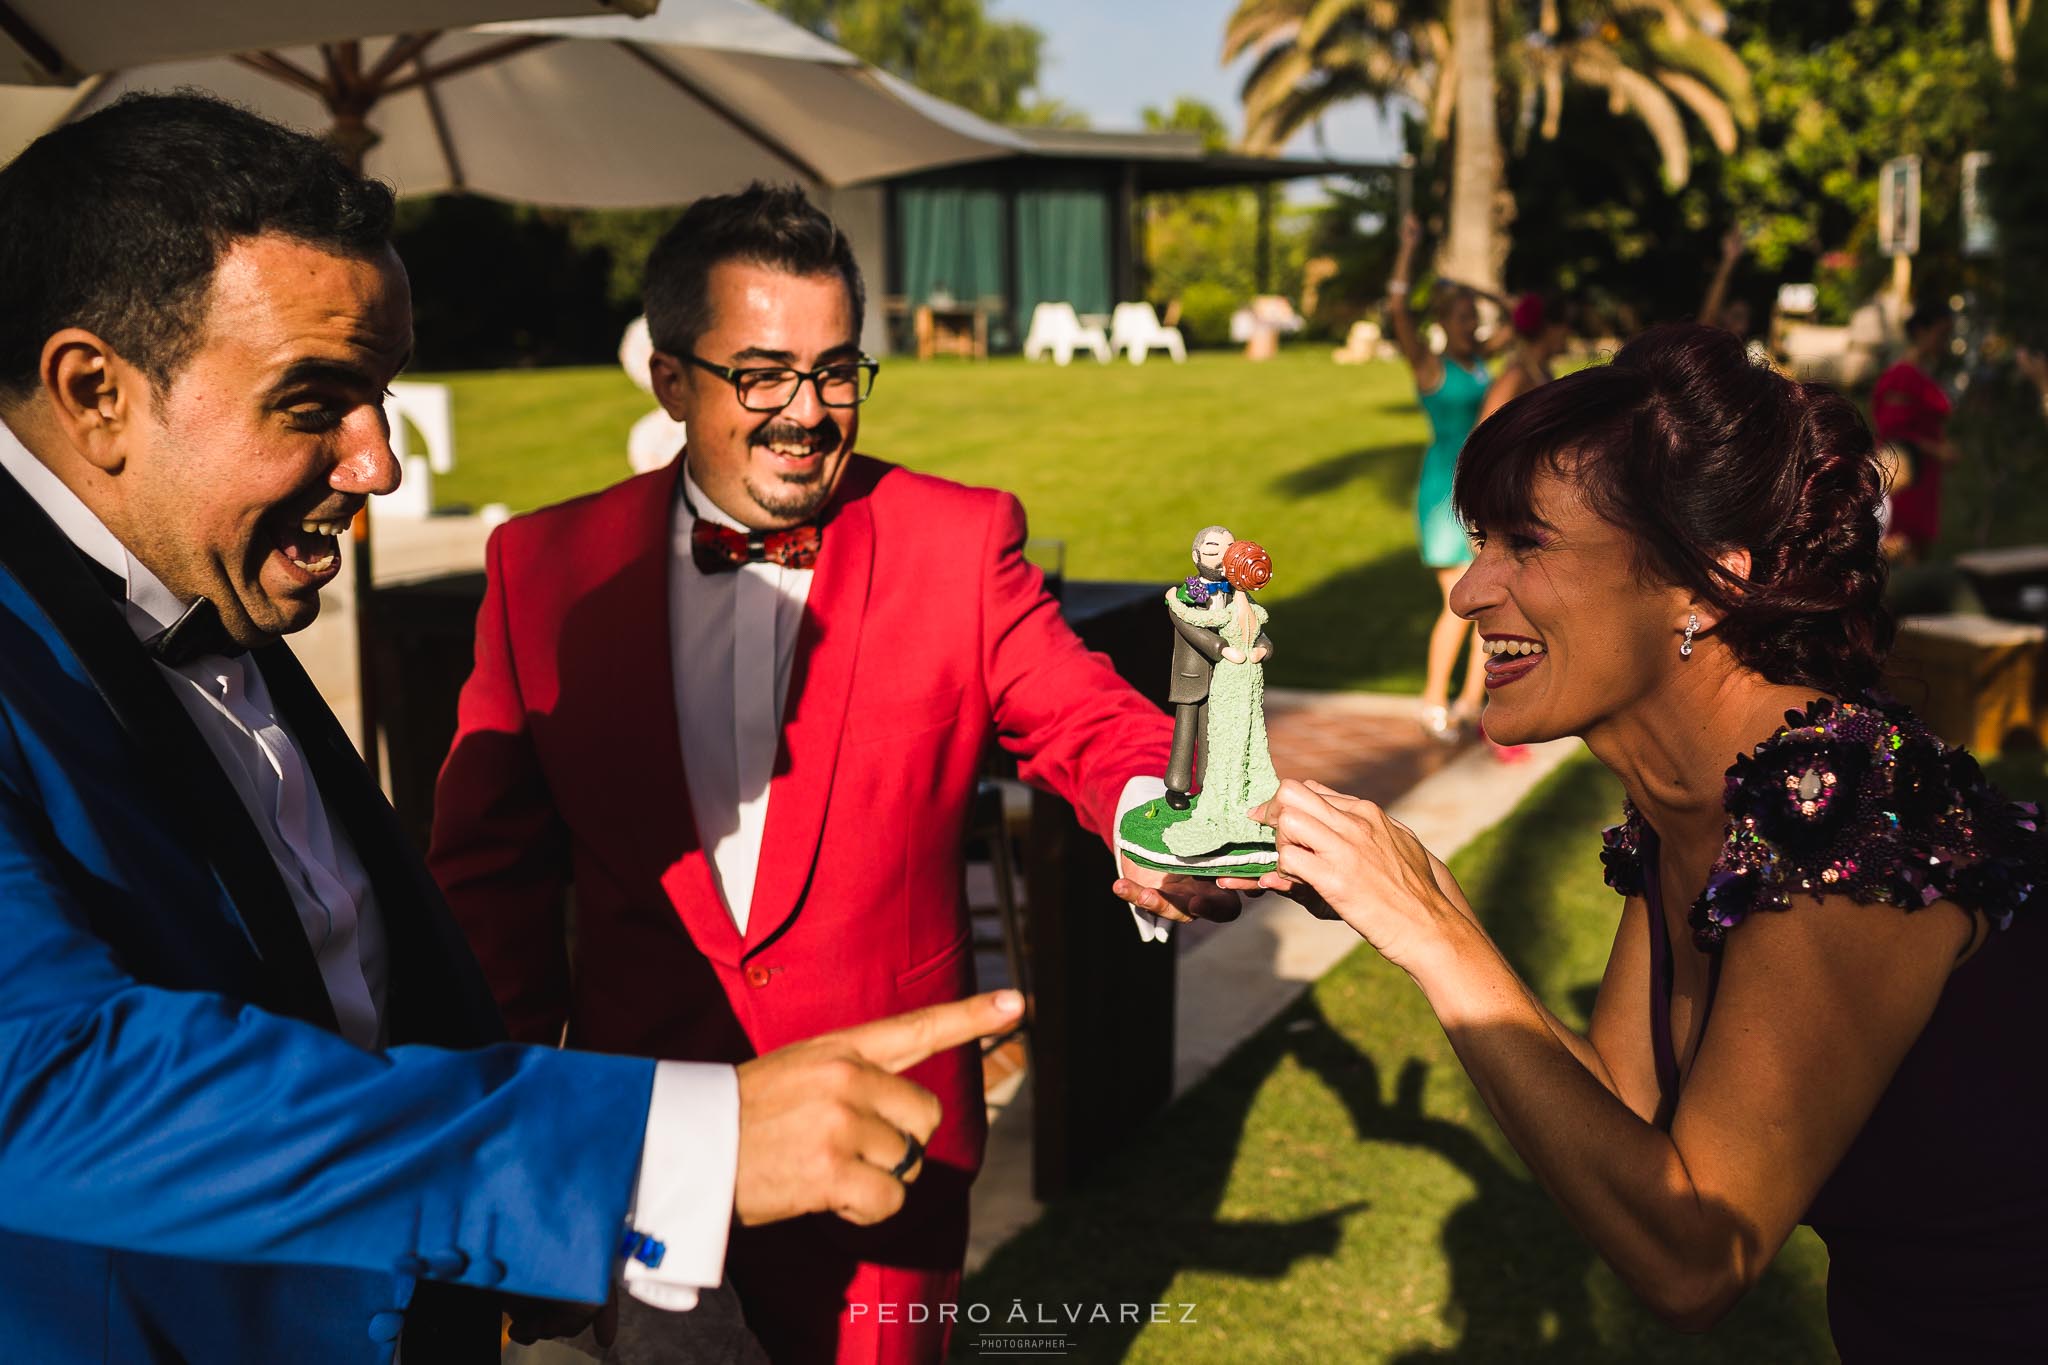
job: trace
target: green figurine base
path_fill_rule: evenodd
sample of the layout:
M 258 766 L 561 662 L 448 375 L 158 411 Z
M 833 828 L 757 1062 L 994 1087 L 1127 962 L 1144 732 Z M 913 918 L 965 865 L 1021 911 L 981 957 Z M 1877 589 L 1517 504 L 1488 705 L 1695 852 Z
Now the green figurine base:
M 1118 843 L 1122 853 L 1140 866 L 1202 878 L 1235 877 L 1255 878 L 1277 868 L 1277 851 L 1271 842 L 1228 845 L 1198 857 L 1184 858 L 1168 850 L 1163 840 L 1166 829 L 1192 818 L 1194 812 L 1175 810 L 1163 800 L 1153 800 L 1130 810 L 1120 825 Z

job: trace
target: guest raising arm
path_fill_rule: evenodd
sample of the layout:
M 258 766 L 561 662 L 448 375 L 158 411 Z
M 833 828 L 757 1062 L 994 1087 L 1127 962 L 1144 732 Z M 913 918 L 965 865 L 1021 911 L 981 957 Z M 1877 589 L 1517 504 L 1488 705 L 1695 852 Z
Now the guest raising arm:
M 1436 356 L 1417 329 L 1407 301 L 1422 227 L 1412 213 L 1402 222 L 1400 247 L 1386 297 L 1397 343 L 1410 368 L 1419 403 L 1430 423 L 1432 439 L 1424 454 L 1416 496 L 1419 555 L 1436 578 L 1445 603 L 1431 629 L 1419 719 L 1425 731 L 1442 742 L 1456 742 L 1461 724 L 1477 720 L 1481 690 L 1481 659 L 1476 642 L 1469 657 L 1464 686 L 1455 708 L 1449 702 L 1451 672 L 1471 628 L 1449 608 L 1449 591 L 1473 556 L 1451 502 L 1451 489 L 1460 449 L 1474 424 L 1491 379 L 1477 335 L 1478 313 L 1470 291 L 1438 281 L 1433 308 L 1447 340 L 1443 356 Z

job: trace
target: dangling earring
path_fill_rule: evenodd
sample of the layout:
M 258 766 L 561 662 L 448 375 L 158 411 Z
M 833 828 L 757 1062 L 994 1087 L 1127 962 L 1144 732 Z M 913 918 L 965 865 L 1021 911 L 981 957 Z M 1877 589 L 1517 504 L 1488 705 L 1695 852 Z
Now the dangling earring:
M 1693 645 L 1694 637 L 1699 625 L 1699 620 L 1696 613 L 1689 613 L 1688 620 L 1684 633 L 1684 637 L 1679 651 L 1682 658 L 1690 658 L 1693 652 Z

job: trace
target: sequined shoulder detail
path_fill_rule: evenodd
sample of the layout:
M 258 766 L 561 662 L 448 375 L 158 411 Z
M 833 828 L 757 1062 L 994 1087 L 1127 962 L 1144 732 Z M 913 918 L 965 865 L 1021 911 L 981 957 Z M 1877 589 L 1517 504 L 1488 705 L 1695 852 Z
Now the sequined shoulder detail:
M 1729 819 L 1726 841 L 1688 918 L 1699 948 L 1712 951 L 1732 928 L 1756 910 L 1787 910 L 1794 895 L 1838 895 L 1917 910 L 1942 900 L 1985 913 L 2001 929 L 2048 876 L 2048 844 L 2039 833 L 2035 805 L 2009 801 L 1988 781 L 1968 751 L 1948 748 L 1903 707 L 1871 699 L 1836 703 L 1822 699 L 1786 714 L 1786 726 L 1727 769 L 1723 800 Z M 1629 805 L 1622 823 L 1605 831 L 1602 856 L 1607 884 L 1625 896 L 1644 892 L 1643 818 Z

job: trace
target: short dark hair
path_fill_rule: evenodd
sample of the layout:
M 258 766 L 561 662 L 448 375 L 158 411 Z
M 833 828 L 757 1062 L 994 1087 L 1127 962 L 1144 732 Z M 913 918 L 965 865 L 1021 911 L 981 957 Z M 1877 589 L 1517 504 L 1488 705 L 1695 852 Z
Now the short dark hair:
M 1639 573 L 1655 581 L 1686 587 L 1724 614 L 1719 630 L 1740 663 L 1771 681 L 1852 696 L 1873 687 L 1895 628 L 1882 600 L 1887 569 L 1879 549 L 1879 510 L 1884 492 L 1869 430 L 1854 405 L 1826 386 L 1796 383 L 1747 358 L 1743 341 L 1720 328 L 1675 323 L 1648 330 L 1620 350 L 1610 363 L 1567 376 L 1513 400 L 1473 432 L 1459 459 L 1453 498 L 1462 518 L 1490 536 L 1530 525 L 1533 481 L 1546 469 L 1568 478 L 1597 516 L 1631 535 Z M 1719 557 L 1739 548 L 1750 552 L 1751 573 L 1738 580 L 1721 568 Z
M 829 217 L 810 202 L 801 187 L 755 182 L 739 193 L 704 197 L 691 204 L 655 245 L 647 262 L 643 292 L 651 339 L 656 349 L 671 355 L 688 355 L 699 337 L 713 326 L 707 282 L 713 266 L 735 260 L 802 275 L 840 272 L 849 292 L 856 338 L 862 329 L 865 303 L 864 283 L 847 236 Z
M 391 188 L 349 170 L 327 145 L 211 96 L 182 91 L 174 94 L 135 93 L 38 139 L 0 171 L 0 397 L 19 400 L 34 390 L 43 343 L 62 328 L 77 326 L 96 333 L 159 388 L 168 384 L 199 344 L 214 271 L 224 250 L 237 240 L 273 232 L 354 257 L 373 255 L 389 243 L 394 204 Z

